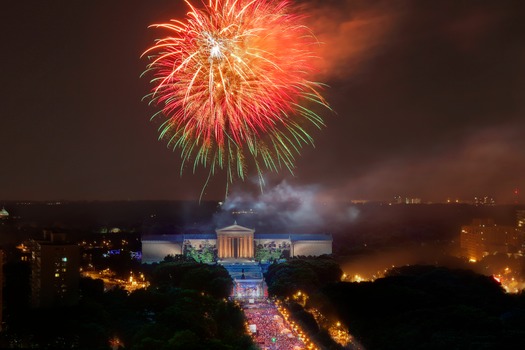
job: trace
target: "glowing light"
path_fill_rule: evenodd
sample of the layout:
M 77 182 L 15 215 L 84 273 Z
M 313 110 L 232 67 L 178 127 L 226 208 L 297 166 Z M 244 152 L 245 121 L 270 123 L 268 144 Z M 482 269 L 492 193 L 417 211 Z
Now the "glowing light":
M 361 275 L 357 274 L 356 274 L 351 278 L 352 282 L 356 282 L 359 283 L 365 281 L 365 277 L 364 279 Z
M 163 114 L 166 119 L 159 128 L 159 138 L 165 139 L 170 147 L 181 152 L 182 161 L 181 174 L 186 164 L 192 161 L 194 172 L 198 166 L 209 168 L 209 178 L 221 169 L 226 171 L 228 185 L 236 177 L 244 179 L 250 166 L 254 168 L 262 188 L 264 171 L 278 171 L 284 168 L 292 173 L 296 156 L 304 145 L 314 143 L 306 129 L 309 125 L 319 128 L 324 125 L 321 117 L 305 104 L 315 104 L 329 108 L 319 92 L 323 84 L 308 80 L 314 71 L 316 39 L 303 23 L 304 16 L 297 14 L 291 0 L 211 0 L 198 9 L 186 0 L 190 10 L 185 20 L 172 20 L 168 23 L 152 25 L 170 31 L 169 36 L 159 40 L 142 55 L 148 56 L 150 62 L 145 73 L 152 75 L 153 91 L 145 97 L 162 110 L 155 115 Z

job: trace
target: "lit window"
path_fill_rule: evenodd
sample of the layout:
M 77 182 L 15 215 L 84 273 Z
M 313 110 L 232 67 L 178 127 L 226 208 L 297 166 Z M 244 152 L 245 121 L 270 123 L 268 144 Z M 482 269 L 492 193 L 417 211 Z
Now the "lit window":
M 67 262 L 67 257 L 63 257 L 62 260 L 63 262 Z
M 59 273 L 55 273 L 55 277 L 57 278 L 61 276 L 60 275 Z

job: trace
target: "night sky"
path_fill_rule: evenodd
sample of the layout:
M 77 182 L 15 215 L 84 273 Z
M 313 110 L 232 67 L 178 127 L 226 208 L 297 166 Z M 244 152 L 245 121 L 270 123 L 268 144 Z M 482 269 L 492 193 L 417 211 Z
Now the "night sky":
M 327 127 L 311 132 L 316 146 L 304 148 L 296 163 L 295 178 L 284 172 L 268 175 L 266 193 L 286 187 L 288 191 L 314 191 L 320 198 L 384 200 L 397 195 L 420 198 L 424 201 L 443 201 L 447 198 L 471 199 L 475 196 L 490 195 L 500 203 L 514 202 L 513 190 L 525 191 L 525 1 L 428 0 L 311 0 L 302 2 L 308 9 L 311 27 L 321 42 L 322 69 L 316 80 L 329 84 L 324 95 L 335 112 L 322 111 Z M 147 26 L 181 16 L 188 10 L 181 0 L 47 0 L 3 0 L 0 18 L 0 35 L 2 39 L 0 113 L 0 200 L 85 200 L 198 199 L 206 173 L 194 174 L 187 168 L 180 177 L 180 153 L 173 152 L 157 139 L 158 122 L 148 120 L 157 110 L 141 100 L 150 89 L 149 78 L 139 78 L 148 61 L 139 55 L 164 33 Z M 208 187 L 204 199 L 224 199 L 224 179 L 218 176 Z M 250 179 L 232 186 L 232 193 L 254 193 L 258 188 Z

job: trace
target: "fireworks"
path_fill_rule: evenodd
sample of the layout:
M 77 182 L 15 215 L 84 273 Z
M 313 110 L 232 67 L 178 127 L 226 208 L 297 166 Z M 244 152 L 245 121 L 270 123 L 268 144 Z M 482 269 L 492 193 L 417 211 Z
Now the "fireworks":
M 194 171 L 199 165 L 209 169 L 209 178 L 219 170 L 226 170 L 228 185 L 236 177 L 244 179 L 250 167 L 254 167 L 262 187 L 264 171 L 293 170 L 295 157 L 304 144 L 313 144 L 313 140 L 306 130 L 308 126 L 321 127 L 324 123 L 319 115 L 305 106 L 315 104 L 329 107 L 319 92 L 322 84 L 308 80 L 314 71 L 315 51 L 318 41 L 303 23 L 304 17 L 295 13 L 291 0 L 210 0 L 199 8 L 186 1 L 190 9 L 184 21 L 176 20 L 151 26 L 168 30 L 169 36 L 159 40 L 143 54 L 151 60 L 145 73 L 152 75 L 153 88 L 147 98 L 161 110 L 155 115 L 163 114 L 166 119 L 161 125 L 159 138 L 165 139 L 170 147 L 181 151 L 182 161 L 181 173 L 187 162 L 193 162 Z

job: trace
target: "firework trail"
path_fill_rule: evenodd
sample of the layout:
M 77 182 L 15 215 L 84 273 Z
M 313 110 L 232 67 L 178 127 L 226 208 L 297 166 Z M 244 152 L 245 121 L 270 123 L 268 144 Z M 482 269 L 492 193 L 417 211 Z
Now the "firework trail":
M 185 20 L 172 20 L 168 23 L 151 25 L 167 30 L 170 36 L 157 40 L 153 46 L 143 53 L 150 61 L 144 74 L 152 75 L 152 92 L 145 97 L 161 110 L 154 116 L 162 114 L 166 119 L 159 128 L 159 138 L 165 139 L 170 147 L 181 151 L 182 161 L 181 173 L 188 162 L 193 162 L 193 171 L 199 166 L 209 168 L 208 180 L 219 170 L 226 170 L 228 186 L 236 177 L 244 179 L 249 165 L 254 167 L 262 190 L 264 171 L 278 171 L 283 168 L 293 171 L 295 157 L 304 144 L 313 144 L 313 140 L 304 127 L 313 125 L 319 129 L 323 124 L 322 118 L 304 105 L 314 103 L 329 108 L 319 92 L 323 84 L 307 80 L 314 73 L 315 51 L 318 42 L 308 28 L 303 24 L 304 16 L 297 14 L 290 0 L 210 0 L 198 8 L 186 1 L 189 11 Z

